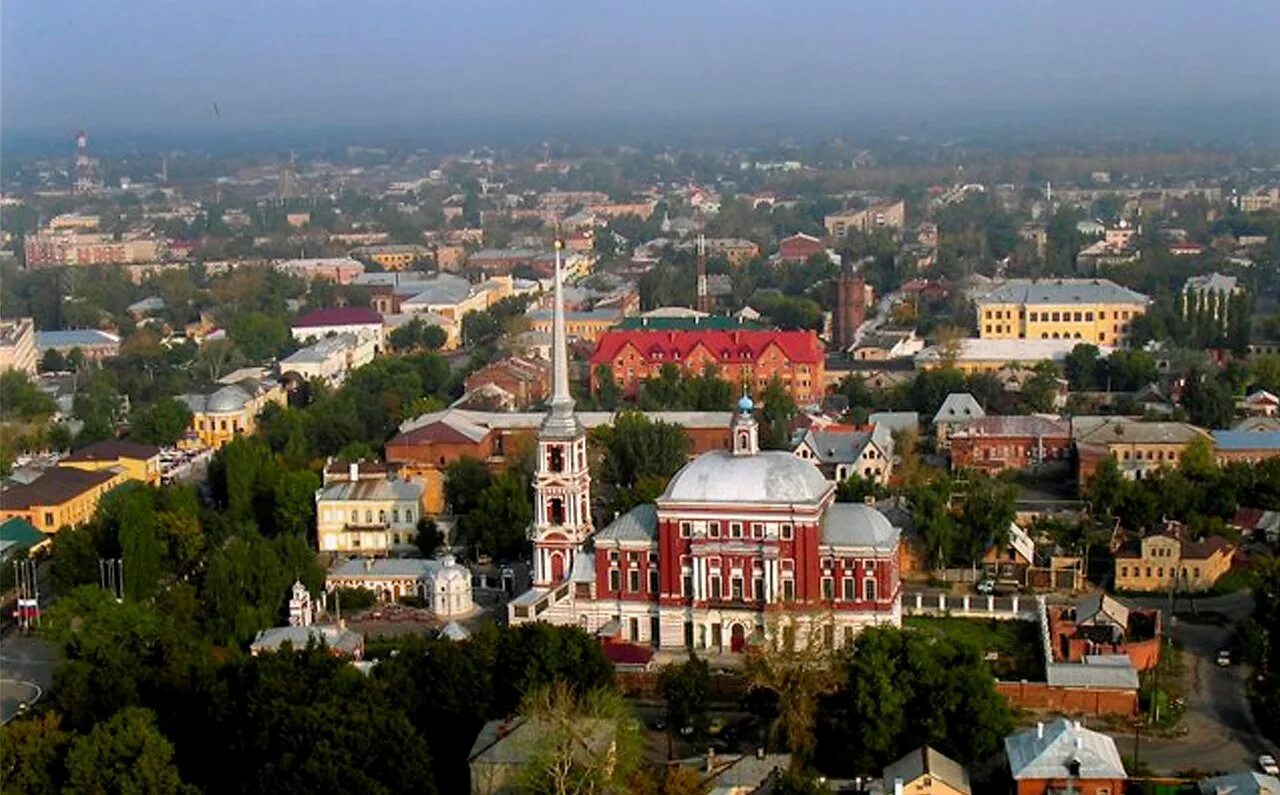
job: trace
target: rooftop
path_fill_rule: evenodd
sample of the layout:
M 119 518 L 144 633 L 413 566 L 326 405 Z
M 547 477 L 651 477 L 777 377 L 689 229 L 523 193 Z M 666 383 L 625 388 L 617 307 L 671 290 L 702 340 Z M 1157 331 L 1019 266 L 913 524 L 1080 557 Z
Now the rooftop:
M 46 470 L 38 477 L 29 483 L 11 486 L 0 491 L 0 507 L 9 510 L 23 510 L 35 507 L 61 504 L 105 483 L 118 475 L 116 470 L 85 471 L 73 468 L 54 467 Z
M 968 795 L 971 791 L 968 773 L 963 766 L 929 746 L 923 746 L 912 751 L 884 768 L 882 778 L 886 789 L 891 791 L 895 781 L 900 779 L 906 785 L 926 775 L 941 781 L 953 790 L 964 795 Z
M 891 551 L 897 547 L 900 531 L 891 525 L 888 519 L 877 508 L 861 503 L 850 503 L 838 502 L 830 505 L 822 517 L 820 544 L 836 547 L 870 549 L 887 552 Z
M 426 578 L 435 574 L 444 565 L 440 560 L 420 558 L 356 558 L 337 563 L 329 569 L 327 577 L 358 578 L 367 578 L 371 579 L 401 577 Z
M 1190 424 L 1181 422 L 1143 422 L 1121 417 L 1091 416 L 1080 416 L 1071 419 L 1073 439 L 1079 444 L 1169 444 L 1184 445 L 1198 437 L 1208 437 L 1207 432 Z
M 43 348 L 85 347 L 119 345 L 121 337 L 112 333 L 95 329 L 71 329 L 65 330 L 36 331 L 36 347 Z
M 658 502 L 731 504 L 758 503 L 818 503 L 833 487 L 814 465 L 787 452 L 765 451 L 752 455 L 736 455 L 727 451 L 711 451 L 701 455 L 684 466 L 671 480 Z
M 1075 769 L 1074 778 L 1081 780 L 1098 779 L 1128 779 L 1114 741 L 1108 736 L 1083 727 L 1079 723 L 1060 718 L 1005 738 L 1005 748 L 1013 778 L 1017 780 L 1065 779 Z
M 307 328 L 352 325 L 381 325 L 382 321 L 380 316 L 372 309 L 365 307 L 340 307 L 316 309 L 296 319 L 292 325 L 293 328 Z
M 944 361 L 953 355 L 957 361 L 993 361 L 1001 363 L 1018 362 L 1037 362 L 1043 360 L 1062 361 L 1082 341 L 1073 339 L 994 339 L 967 338 L 959 340 L 953 351 L 942 345 L 930 346 L 915 356 L 916 363 L 928 363 Z M 1094 346 L 1099 348 L 1100 356 L 1106 358 L 1114 349 L 1106 346 Z
M 610 362 L 627 346 L 632 346 L 645 358 L 676 362 L 686 358 L 696 350 L 702 348 L 719 361 L 757 361 L 769 348 L 776 347 L 791 361 L 816 364 L 824 361 L 824 351 L 816 335 L 810 331 L 736 330 L 729 331 L 701 330 L 664 331 L 647 330 L 611 330 L 602 335 L 590 360 L 592 365 Z
M 942 422 L 965 422 L 984 417 L 985 411 L 973 396 L 967 393 L 951 393 L 947 395 L 933 419 L 934 424 Z
M 657 520 L 656 507 L 651 503 L 645 503 L 637 506 L 626 513 L 616 518 L 605 527 L 596 533 L 594 537 L 596 541 L 629 542 L 649 542 L 657 539 Z
M 1091 304 L 1106 303 L 1145 304 L 1150 300 L 1147 296 L 1125 288 L 1108 279 L 1070 279 L 1036 280 L 1013 279 L 997 286 L 974 301 L 980 306 L 984 304 L 1006 304 L 1010 303 L 1034 305 Z
M 374 502 L 397 501 L 420 501 L 424 487 L 414 482 L 387 478 L 383 479 L 348 481 L 337 482 L 323 488 L 316 499 L 330 502 L 343 501 L 367 501 Z
M 147 460 L 159 455 L 161 451 L 160 447 L 153 445 L 121 440 L 108 439 L 92 443 L 73 452 L 62 460 L 68 462 L 113 461 L 119 459 Z

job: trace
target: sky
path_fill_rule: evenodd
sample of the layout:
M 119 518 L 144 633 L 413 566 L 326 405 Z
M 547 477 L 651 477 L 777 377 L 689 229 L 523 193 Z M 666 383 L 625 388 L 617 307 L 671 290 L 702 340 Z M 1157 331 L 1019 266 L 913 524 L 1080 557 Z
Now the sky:
M 1239 113 L 1280 108 L 1280 1 L 1236 0 L 1221 4 L 1175 0 L 933 0 L 847 0 L 781 1 L 553 0 L 514 2 L 475 0 L 0 0 L 0 130 L 261 130 L 323 126 L 422 126 L 467 122 L 484 125 L 534 120 L 569 126 L 595 119 L 710 118 L 773 119 L 798 114 L 869 118 L 884 114 L 969 117 L 1061 109 L 1224 107 Z

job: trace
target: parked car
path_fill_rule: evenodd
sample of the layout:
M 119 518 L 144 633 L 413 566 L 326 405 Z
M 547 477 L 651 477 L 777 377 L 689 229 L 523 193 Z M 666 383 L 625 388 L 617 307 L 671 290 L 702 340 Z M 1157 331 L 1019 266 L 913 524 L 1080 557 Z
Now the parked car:
M 996 585 L 994 581 L 990 579 L 986 579 L 979 582 L 975 585 L 975 589 L 979 594 L 988 595 L 994 594 Z
M 1273 756 L 1264 754 L 1258 758 L 1258 764 L 1261 771 L 1267 775 L 1280 776 L 1280 765 L 1278 765 L 1276 760 Z
M 1216 659 L 1217 665 L 1224 667 L 1229 667 L 1232 663 L 1232 655 L 1230 649 L 1220 649 Z

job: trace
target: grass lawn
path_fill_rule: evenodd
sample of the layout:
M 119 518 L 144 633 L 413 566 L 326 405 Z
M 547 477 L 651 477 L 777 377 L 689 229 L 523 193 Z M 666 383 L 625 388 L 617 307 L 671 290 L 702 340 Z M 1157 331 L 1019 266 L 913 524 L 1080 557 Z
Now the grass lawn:
M 997 679 L 1011 681 L 1025 679 L 1031 681 L 1045 681 L 1044 662 L 1041 655 L 1039 630 L 1033 621 L 954 618 L 912 616 L 903 618 L 904 627 L 969 643 L 991 658 L 986 661 Z

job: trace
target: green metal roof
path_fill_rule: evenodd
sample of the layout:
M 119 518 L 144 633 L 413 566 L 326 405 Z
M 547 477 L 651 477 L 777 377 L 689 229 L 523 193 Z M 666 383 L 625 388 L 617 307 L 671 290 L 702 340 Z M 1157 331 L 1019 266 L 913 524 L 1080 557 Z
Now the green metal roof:
M 46 536 L 23 518 L 14 517 L 0 523 L 0 555 L 5 555 L 14 551 L 28 549 L 44 540 Z
M 648 330 L 665 331 L 688 330 L 709 330 L 762 329 L 767 327 L 760 323 L 731 316 L 713 315 L 702 317 L 653 317 L 631 316 L 623 319 L 617 328 L 624 330 Z

